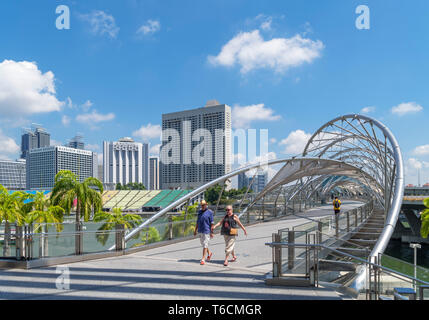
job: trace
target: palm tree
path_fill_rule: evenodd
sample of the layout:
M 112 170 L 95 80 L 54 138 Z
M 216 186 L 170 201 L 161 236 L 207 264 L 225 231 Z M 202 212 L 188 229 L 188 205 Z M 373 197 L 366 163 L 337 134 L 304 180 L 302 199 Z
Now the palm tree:
M 74 201 L 76 198 L 76 240 L 77 252 L 81 254 L 82 237 L 81 232 L 81 214 L 86 222 L 88 221 L 92 212 L 96 213 L 102 210 L 102 202 L 103 184 L 97 179 L 92 177 L 86 178 L 83 182 L 79 182 L 77 176 L 69 170 L 61 170 L 55 177 L 55 182 L 51 197 L 52 204 L 61 206 L 67 214 L 69 214 L 74 205 Z
M 172 221 L 172 232 L 173 238 L 181 237 L 193 234 L 195 227 L 195 220 L 198 204 L 199 203 L 195 203 L 195 204 L 188 206 L 179 216 L 175 216 L 171 217 Z M 170 227 L 164 231 L 163 239 L 169 239 Z
M 104 224 L 100 226 L 99 231 L 96 235 L 98 241 L 104 245 L 105 245 L 110 234 L 104 231 L 111 230 L 119 225 L 123 225 L 125 229 L 130 229 L 140 224 L 142 219 L 139 215 L 135 214 L 128 214 L 122 215 L 122 208 L 114 208 L 112 213 L 100 211 L 95 213 L 93 220 L 95 222 L 104 222 Z
M 63 230 L 63 218 L 65 210 L 59 206 L 53 206 L 50 199 L 46 199 L 44 193 L 40 192 L 37 192 L 33 199 L 32 206 L 33 210 L 26 215 L 25 220 L 29 225 L 36 223 L 35 232 L 41 231 L 41 238 L 39 242 L 39 257 L 44 257 L 48 250 L 48 239 L 45 235 L 48 231 L 47 223 L 55 223 L 56 230 L 59 232 Z
M 10 240 L 10 223 L 15 223 L 20 226 L 24 223 L 25 215 L 28 211 L 30 206 L 24 203 L 25 200 L 31 199 L 32 196 L 26 193 L 20 191 L 10 194 L 8 190 L 0 184 L 0 223 L 5 222 L 3 253 L 4 256 L 8 256 L 10 253 L 10 248 L 9 244 Z

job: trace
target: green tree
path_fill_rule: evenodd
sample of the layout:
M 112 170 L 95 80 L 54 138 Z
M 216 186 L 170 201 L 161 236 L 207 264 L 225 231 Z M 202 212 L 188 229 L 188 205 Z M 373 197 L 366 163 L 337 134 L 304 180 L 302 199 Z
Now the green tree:
M 36 223 L 34 231 L 37 232 L 42 226 L 42 224 L 55 223 L 55 225 L 57 232 L 61 232 L 63 229 L 63 222 L 65 210 L 59 206 L 55 206 L 51 204 L 51 200 L 46 198 L 43 192 L 37 192 L 33 199 L 31 203 L 32 207 L 32 211 L 27 214 L 25 218 L 25 223 L 32 224 Z M 43 232 L 48 232 L 46 225 L 43 227 L 46 228 Z
M 0 224 L 4 222 L 5 224 L 5 233 L 3 247 L 3 255 L 6 256 L 10 254 L 10 224 L 15 223 L 21 227 L 25 221 L 25 216 L 31 206 L 23 201 L 31 199 L 31 195 L 20 191 L 10 194 L 8 190 L 4 186 L 0 185 Z
M 46 198 L 43 192 L 37 192 L 33 199 L 31 203 L 32 209 L 25 217 L 25 222 L 31 225 L 35 224 L 34 227 L 34 232 L 41 232 L 41 238 L 39 242 L 39 254 L 41 257 L 45 256 L 48 250 L 48 238 L 45 236 L 48 232 L 48 228 L 47 224 L 51 223 L 55 223 L 55 227 L 58 233 L 64 229 L 63 224 L 64 214 L 65 210 L 59 206 L 55 206 L 51 205 L 51 200 Z
M 141 223 L 142 219 L 139 215 L 135 214 L 123 214 L 121 208 L 114 208 L 112 212 L 106 212 L 100 211 L 95 213 L 93 221 L 96 222 L 104 222 L 104 224 L 100 226 L 96 235 L 97 241 L 105 245 L 109 237 L 110 232 L 105 232 L 114 229 L 118 225 L 124 225 L 124 229 L 129 229 L 133 228 Z
M 139 235 L 142 234 L 140 239 L 141 241 L 142 242 L 136 243 L 131 247 L 136 247 L 156 242 L 161 241 L 161 237 L 159 232 L 157 228 L 153 227 L 149 227 L 147 228 L 143 228 L 137 235 L 133 237 L 133 239 L 137 239 L 141 236 Z
M 205 191 L 204 196 L 206 200 L 209 204 L 216 204 L 220 194 L 222 190 L 222 188 L 220 185 L 216 185 L 209 188 Z
M 102 202 L 103 184 L 97 179 L 92 177 L 86 178 L 81 184 L 78 180 L 76 175 L 70 171 L 66 170 L 62 170 L 56 175 L 54 187 L 50 198 L 54 206 L 57 205 L 63 208 L 67 214 L 70 214 L 74 204 L 74 200 L 76 199 L 76 224 L 80 223 L 81 217 L 82 215 L 85 222 L 89 220 L 91 213 L 96 213 L 102 210 Z
M 423 200 L 423 204 L 424 204 L 426 208 L 423 210 L 420 217 L 421 217 L 421 228 L 420 232 L 422 237 L 425 238 L 427 238 L 429 234 L 429 198 L 427 198 Z
M 173 238 L 177 238 L 185 236 L 192 235 L 194 231 L 195 227 L 197 213 L 198 203 L 189 206 L 182 211 L 180 215 L 172 217 L 172 230 Z M 162 238 L 167 240 L 169 237 L 169 228 L 166 228 Z

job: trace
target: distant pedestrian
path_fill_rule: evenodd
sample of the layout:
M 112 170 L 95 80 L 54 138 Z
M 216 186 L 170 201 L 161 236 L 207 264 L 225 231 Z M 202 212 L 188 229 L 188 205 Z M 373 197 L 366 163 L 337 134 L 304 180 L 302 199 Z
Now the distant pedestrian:
M 237 215 L 233 214 L 233 209 L 231 205 L 227 205 L 226 210 L 227 214 L 225 215 L 223 219 L 213 226 L 212 231 L 220 225 L 221 225 L 221 235 L 224 235 L 225 245 L 225 257 L 224 266 L 228 266 L 228 258 L 231 253 L 232 258 L 231 262 L 235 262 L 237 258 L 234 251 L 235 242 L 235 238 L 238 234 L 238 230 L 237 225 L 243 229 L 245 235 L 247 236 L 247 232 L 245 228 L 240 221 Z
M 335 215 L 339 215 L 340 213 L 341 201 L 337 198 L 339 197 L 335 197 L 334 201 L 333 202 L 333 206 Z
M 201 246 L 203 247 L 203 251 L 202 258 L 200 262 L 201 266 L 205 264 L 205 258 L 207 254 L 207 261 L 210 261 L 213 253 L 209 249 L 209 242 L 211 237 L 213 237 L 212 231 L 213 221 L 213 216 L 214 216 L 213 212 L 209 209 L 205 200 L 202 200 L 200 204 L 201 204 L 201 208 L 198 212 L 197 222 L 195 227 L 194 234 L 195 235 L 199 232 Z

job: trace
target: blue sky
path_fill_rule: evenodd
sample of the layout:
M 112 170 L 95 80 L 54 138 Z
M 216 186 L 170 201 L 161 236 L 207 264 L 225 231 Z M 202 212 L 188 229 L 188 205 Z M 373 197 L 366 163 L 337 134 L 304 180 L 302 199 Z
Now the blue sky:
M 204 106 L 207 100 L 215 99 L 232 107 L 235 115 L 243 115 L 240 125 L 254 129 L 268 128 L 272 142 L 268 150 L 278 157 L 289 156 L 284 152 L 298 149 L 305 138 L 326 122 L 342 114 L 363 112 L 385 123 L 393 132 L 400 144 L 407 167 L 407 183 L 417 183 L 417 168 L 421 170 L 422 182 L 429 182 L 429 142 L 427 130 L 429 99 L 429 2 L 423 0 L 411 1 L 324 1 L 140 1 L 136 0 L 42 1 L 2 1 L 0 5 L 0 137 L 0 157 L 12 159 L 18 158 L 21 128 L 36 122 L 47 128 L 56 143 L 65 143 L 79 131 L 92 151 L 101 152 L 102 140 L 115 140 L 126 135 L 158 145 L 162 113 Z M 357 6 L 364 4 L 370 8 L 370 30 L 358 30 L 355 25 Z M 58 30 L 55 23 L 58 16 L 55 12 L 58 5 L 68 5 L 71 17 L 69 30 Z

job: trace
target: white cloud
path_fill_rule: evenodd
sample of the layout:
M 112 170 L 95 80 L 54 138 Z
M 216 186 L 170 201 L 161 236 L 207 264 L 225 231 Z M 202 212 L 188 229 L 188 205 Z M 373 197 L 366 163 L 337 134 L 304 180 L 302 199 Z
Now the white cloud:
M 290 38 L 276 38 L 265 41 L 260 34 L 259 30 L 255 30 L 251 32 L 242 32 L 237 35 L 222 47 L 221 52 L 216 56 L 209 56 L 208 60 L 212 65 L 217 66 L 233 67 L 237 64 L 241 66 L 241 73 L 244 74 L 256 69 L 271 69 L 278 73 L 282 73 L 292 67 L 296 67 L 306 63 L 310 63 L 320 56 L 324 46 L 322 42 L 304 38 L 300 35 L 296 35 Z
M 362 108 L 360 112 L 362 113 L 366 113 L 364 114 L 375 112 L 376 107 L 372 106 L 370 106 Z
M 63 145 L 61 141 L 58 141 L 54 139 L 50 139 L 50 145 L 53 146 L 61 146 Z
M 149 34 L 153 34 L 157 32 L 161 29 L 161 25 L 159 21 L 157 20 L 148 20 L 145 25 L 143 25 L 137 30 L 137 34 L 142 34 L 146 35 Z
M 67 107 L 74 109 L 73 108 L 75 107 L 73 103 L 71 98 L 69 97 L 66 98 L 66 103 Z
M 83 20 L 88 21 L 91 27 L 91 32 L 96 35 L 102 35 L 106 34 L 112 38 L 116 38 L 120 28 L 116 24 L 114 17 L 105 13 L 105 12 L 100 10 L 96 10 L 89 14 L 79 15 Z
M 6 136 L 0 129 L 0 159 L 7 160 L 11 160 L 9 156 L 15 155 L 19 153 L 20 152 L 20 148 L 15 141 L 15 140 L 10 137 Z
M 54 74 L 50 71 L 43 73 L 38 68 L 35 62 L 22 61 L 18 62 L 11 60 L 4 60 L 0 65 L 0 114 L 17 116 L 51 112 L 60 110 L 64 103 L 59 101 L 56 97 L 55 82 Z
M 284 139 L 279 142 L 279 146 L 280 145 L 285 147 L 283 151 L 284 154 L 288 154 L 297 155 L 302 153 L 308 141 L 311 137 L 312 135 L 302 130 L 297 130 L 290 133 L 287 138 Z
M 71 121 L 70 117 L 66 116 L 68 115 L 63 115 L 61 120 L 63 125 L 66 126 L 68 126 L 69 125 Z
M 271 108 L 266 108 L 264 104 L 257 104 L 253 105 L 243 106 L 235 105 L 232 109 L 232 118 L 233 122 L 232 124 L 234 128 L 248 128 L 251 122 L 256 121 L 276 121 L 282 118 L 280 115 L 274 115 L 274 110 L 270 109 Z
M 153 155 L 159 155 L 160 151 L 161 144 L 157 144 L 152 146 L 151 147 L 149 151 L 150 154 Z
M 277 139 L 275 138 L 270 138 L 269 142 L 270 140 L 270 144 L 271 142 L 273 144 L 277 142 Z
M 77 122 L 85 123 L 91 125 L 102 122 L 109 121 L 113 120 L 115 118 L 115 114 L 114 113 L 102 114 L 99 113 L 95 110 L 93 110 L 92 113 L 81 114 L 76 117 Z
M 416 147 L 413 151 L 413 154 L 418 155 L 429 155 L 429 143 L 428 145 L 424 145 Z
M 429 162 L 425 161 L 422 161 L 415 158 L 409 158 L 405 163 L 405 183 L 407 184 L 411 183 L 412 184 L 417 185 L 420 177 L 420 184 L 425 184 L 423 183 L 429 182 Z
M 260 28 L 265 31 L 269 31 L 273 28 L 271 27 L 272 21 L 272 17 L 267 17 L 266 20 L 261 23 Z
M 82 103 L 82 108 L 84 112 L 87 112 L 93 105 L 93 103 L 89 100 L 87 100 L 83 105 Z
M 414 102 L 409 102 L 407 103 L 402 103 L 397 106 L 393 107 L 392 106 L 391 112 L 394 114 L 401 116 L 406 114 L 410 114 L 419 112 L 423 110 L 423 107 L 420 105 Z
M 141 126 L 139 130 L 134 131 L 132 135 L 135 137 L 139 138 L 141 140 L 145 141 L 156 138 L 160 139 L 162 130 L 160 125 L 152 125 L 150 122 L 149 124 L 145 126 Z

